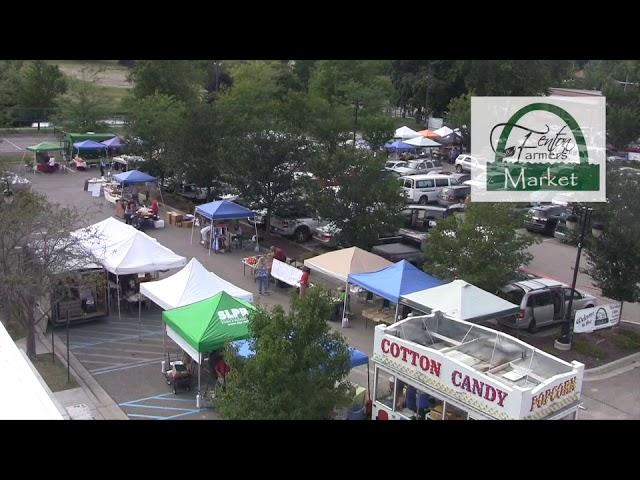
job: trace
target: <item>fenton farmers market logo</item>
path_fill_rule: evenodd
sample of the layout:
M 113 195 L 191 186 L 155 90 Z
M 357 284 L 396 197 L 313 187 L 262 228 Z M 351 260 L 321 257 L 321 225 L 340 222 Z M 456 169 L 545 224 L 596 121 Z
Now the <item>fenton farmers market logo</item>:
M 605 181 L 606 149 L 605 120 L 605 98 L 600 96 L 584 97 L 555 97 L 472 97 L 471 107 L 472 133 L 471 154 L 475 160 L 471 168 L 473 201 L 500 201 L 511 202 L 532 201 L 553 202 L 560 194 L 572 202 L 606 202 Z
M 520 109 L 506 122 L 495 125 L 491 131 L 490 142 L 495 155 L 494 162 L 487 164 L 487 190 L 498 190 L 530 191 L 534 190 L 587 191 L 599 191 L 599 164 L 589 164 L 588 150 L 581 128 L 573 117 L 565 110 L 558 106 L 547 103 L 532 103 Z M 554 130 L 546 123 L 542 129 L 526 125 L 526 114 L 537 111 L 545 111 L 555 115 L 559 121 Z M 495 131 L 503 128 L 495 147 L 492 138 Z M 511 141 L 516 130 L 521 132 L 520 141 L 516 144 Z M 567 162 L 576 152 L 580 163 Z

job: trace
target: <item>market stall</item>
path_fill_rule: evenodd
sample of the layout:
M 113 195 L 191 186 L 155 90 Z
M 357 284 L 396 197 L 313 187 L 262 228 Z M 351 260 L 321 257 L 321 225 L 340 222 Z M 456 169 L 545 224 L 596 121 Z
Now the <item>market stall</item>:
M 427 313 L 434 311 L 440 311 L 448 317 L 454 319 L 472 322 L 479 322 L 487 319 L 503 317 L 516 314 L 520 307 L 462 280 L 455 280 L 449 283 L 429 289 L 401 295 L 401 302 L 417 310 Z
M 114 156 L 114 153 L 120 151 L 125 145 L 123 141 L 117 136 L 112 137 L 112 138 L 99 142 L 107 147 L 107 153 L 110 158 Z
M 251 302 L 253 298 L 253 294 L 238 287 L 207 270 L 197 259 L 193 258 L 185 267 L 176 273 L 164 279 L 143 284 L 140 291 L 145 296 L 164 309 L 171 309 L 194 303 L 216 295 L 223 291 L 236 298 Z
M 157 182 L 157 178 L 140 171 L 136 170 L 130 170 L 113 176 L 113 180 L 117 182 L 122 185 L 122 191 L 124 196 L 125 187 L 133 185 L 144 184 L 148 183 Z M 158 187 L 162 203 L 164 203 L 162 196 L 162 190 Z
M 384 420 L 432 420 L 497 419 L 506 420 L 529 419 L 574 419 L 579 408 L 584 365 L 575 361 L 568 363 L 504 333 L 464 321 L 451 319 L 438 314 L 409 318 L 390 326 L 377 325 L 374 336 L 374 385 L 373 418 Z
M 398 139 L 405 140 L 417 137 L 420 135 L 418 132 L 406 126 L 404 126 L 397 129 L 396 130 L 394 134 L 394 139 Z
M 197 409 L 201 407 L 201 365 L 204 358 L 203 355 L 222 349 L 227 342 L 249 338 L 250 334 L 248 326 L 250 312 L 255 310 L 254 306 L 245 300 L 237 299 L 223 291 L 213 297 L 188 305 L 163 312 L 162 317 L 166 326 L 164 332 L 186 353 L 198 364 L 198 384 Z M 165 360 L 161 368 L 165 369 Z M 167 344 L 163 340 L 163 346 Z
M 93 163 L 99 162 L 102 157 L 101 152 L 106 160 L 107 154 L 107 147 L 104 145 L 93 140 L 85 140 L 79 142 L 73 143 L 73 148 L 71 152 L 72 159 L 77 169 L 86 169 L 88 164 L 87 160 L 93 160 Z M 89 153 L 89 158 L 81 158 L 80 155 L 84 153 L 85 154 Z M 74 157 L 73 155 L 75 151 L 76 155 Z
M 222 225 L 215 227 L 214 222 L 222 220 L 249 219 L 255 216 L 254 212 L 242 206 L 227 200 L 220 200 L 197 206 L 194 211 L 194 217 L 198 220 L 198 216 L 210 222 L 210 230 L 208 244 L 209 256 L 211 253 L 211 249 L 215 247 L 215 251 L 219 251 L 221 239 L 227 239 L 229 235 L 229 231 L 228 226 Z M 256 245 L 256 251 L 259 251 L 257 225 L 255 225 Z M 196 222 L 193 223 L 191 234 L 191 243 L 193 243 L 193 230 Z
M 312 271 L 320 273 L 340 282 L 344 282 L 346 291 L 349 292 L 348 281 L 348 275 L 353 274 L 377 271 L 393 264 L 381 257 L 356 247 L 352 247 L 331 252 L 304 260 L 304 265 Z M 347 312 L 348 292 L 344 299 L 344 303 L 343 312 Z M 348 322 L 343 319 L 343 325 L 347 326 Z
M 349 284 L 356 285 L 397 305 L 394 319 L 398 319 L 398 316 L 401 296 L 419 291 L 424 291 L 431 288 L 443 285 L 442 281 L 429 275 L 405 260 L 403 260 L 377 271 L 365 273 L 349 274 L 347 280 Z
M 56 170 L 58 165 L 55 161 L 55 157 L 50 156 L 51 152 L 60 152 L 64 150 L 64 146 L 60 143 L 46 142 L 41 142 L 39 144 L 27 147 L 27 150 L 35 152 L 34 160 L 36 167 L 40 172 L 50 173 Z M 53 166 L 51 160 L 53 157 Z

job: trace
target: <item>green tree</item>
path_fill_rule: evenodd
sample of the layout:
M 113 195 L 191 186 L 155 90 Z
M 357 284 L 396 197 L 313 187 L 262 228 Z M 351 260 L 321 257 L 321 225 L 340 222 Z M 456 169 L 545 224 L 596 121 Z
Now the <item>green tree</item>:
M 19 81 L 21 68 L 24 61 L 6 60 L 0 60 L 0 126 L 11 126 L 15 119 L 16 114 L 15 109 L 18 103 L 16 90 Z
M 546 94 L 549 87 L 561 86 L 565 80 L 569 80 L 572 76 L 573 62 L 564 60 L 470 60 L 459 62 L 459 67 L 465 81 L 466 90 L 475 90 L 476 94 L 482 96 L 522 96 Z
M 620 301 L 622 307 L 623 302 L 637 302 L 640 298 L 640 207 L 637 193 L 640 186 L 634 177 L 615 172 L 607 172 L 607 202 L 603 204 L 594 204 L 593 220 L 604 225 L 604 233 L 600 239 L 590 238 L 585 247 L 588 267 L 586 271 L 602 291 L 603 295 L 614 300 Z
M 173 170 L 173 162 L 175 150 L 173 147 L 176 135 L 183 121 L 186 108 L 184 103 L 170 96 L 162 94 L 153 94 L 140 99 L 132 98 L 125 101 L 125 105 L 130 112 L 128 131 L 130 138 L 130 146 L 133 152 L 138 153 L 145 157 L 148 162 L 145 166 L 149 168 L 150 173 L 163 177 Z
M 447 108 L 448 111 L 447 120 L 448 125 L 452 128 L 459 128 L 463 136 L 463 141 L 468 151 L 470 148 L 471 119 L 471 97 L 475 95 L 475 92 L 470 92 L 463 95 L 451 99 Z
M 288 88 L 291 71 L 285 63 L 273 61 L 255 61 L 237 65 L 232 70 L 234 84 L 220 95 L 217 103 L 224 120 L 228 134 L 225 138 L 227 171 L 231 182 L 243 193 L 243 197 L 267 210 L 266 224 L 268 233 L 272 212 L 287 202 L 296 185 L 294 173 L 303 170 L 310 153 L 310 145 L 302 131 L 304 112 L 304 101 L 302 95 Z
M 51 112 L 55 106 L 57 97 L 67 91 L 67 84 L 63 74 L 57 65 L 50 65 L 42 60 L 30 61 L 22 67 L 20 76 L 16 91 L 17 105 L 24 109 L 28 109 L 28 117 L 39 122 L 40 120 L 49 118 Z
M 379 236 L 395 232 L 401 225 L 401 219 L 399 215 L 405 204 L 397 178 L 387 175 L 381 171 L 379 159 L 370 153 L 348 148 L 339 151 L 324 163 L 324 179 L 329 180 L 338 185 L 338 188 L 316 188 L 312 195 L 313 201 L 321 217 L 334 223 L 339 231 L 338 237 L 341 244 L 345 246 L 357 246 L 364 249 L 368 249 L 377 243 Z
M 82 73 L 83 79 L 70 82 L 70 87 L 69 91 L 58 99 L 59 111 L 57 115 L 56 123 L 61 124 L 70 131 L 100 131 L 106 127 L 98 121 L 104 118 L 107 113 L 106 105 L 107 101 L 104 95 L 95 85 L 95 80 L 97 72 L 89 72 L 85 69 Z
M 522 225 L 510 214 L 509 206 L 504 204 L 476 203 L 468 206 L 464 216 L 453 216 L 439 222 L 431 234 L 425 249 L 425 271 L 445 280 L 462 279 L 492 293 L 513 279 L 518 269 L 531 261 L 532 257 L 526 248 L 536 241 L 533 236 L 515 231 Z
M 229 351 L 225 358 L 229 359 L 231 371 L 226 380 L 226 388 L 217 399 L 219 408 L 225 419 L 264 420 L 320 420 L 330 418 L 333 411 L 348 404 L 349 382 L 345 380 L 350 368 L 348 347 L 341 335 L 331 330 L 326 321 L 330 315 L 332 307 L 325 293 L 318 288 L 308 290 L 304 298 L 293 298 L 289 314 L 278 305 L 270 312 L 261 309 L 250 318 L 249 324 L 253 337 L 250 341 L 255 352 L 254 356 L 247 359 L 238 358 Z
M 69 233 L 78 227 L 82 217 L 75 210 L 48 203 L 44 195 L 27 191 L 15 193 L 12 206 L 0 205 L 0 222 L 11 227 L 0 229 L 0 294 L 3 299 L 2 306 L 12 321 L 21 323 L 27 333 L 27 354 L 31 359 L 35 359 L 35 330 L 39 323 L 51 314 L 51 307 L 59 295 L 65 295 L 69 289 L 59 288 L 60 274 L 68 270 L 70 265 L 85 265 L 93 260 L 85 252 L 76 248 Z
M 133 94 L 139 99 L 158 94 L 171 96 L 180 101 L 188 103 L 196 102 L 204 85 L 206 72 L 200 63 L 189 60 L 138 60 L 134 65 L 129 75 L 129 79 L 134 83 Z
M 215 181 L 220 179 L 226 162 L 225 125 L 216 104 L 201 103 L 187 110 L 176 132 L 175 138 L 170 148 L 174 152 L 172 157 L 180 160 L 171 164 L 171 170 L 176 173 L 183 174 L 186 180 L 201 187 L 207 188 L 207 200 L 211 201 L 216 193 L 213 187 Z
M 363 139 L 369 143 L 372 149 L 377 150 L 381 148 L 394 134 L 394 124 L 392 119 L 388 117 L 379 115 L 368 116 L 363 119 L 360 124 Z

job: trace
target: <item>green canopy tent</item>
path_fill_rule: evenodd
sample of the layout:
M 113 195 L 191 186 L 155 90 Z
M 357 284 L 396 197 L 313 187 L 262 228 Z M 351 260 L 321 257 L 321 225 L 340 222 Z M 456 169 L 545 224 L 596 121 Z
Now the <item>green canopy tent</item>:
M 36 145 L 30 146 L 29 145 L 26 149 L 34 152 L 35 156 L 34 157 L 35 162 L 37 165 L 37 154 L 42 153 L 58 151 L 63 151 L 64 149 L 63 145 L 59 143 L 49 142 L 42 142 Z
M 250 337 L 248 325 L 250 311 L 255 311 L 255 307 L 247 301 L 235 298 L 223 291 L 212 297 L 189 305 L 169 310 L 163 312 L 162 317 L 166 327 L 163 331 L 182 348 L 192 359 L 198 363 L 198 385 L 197 408 L 201 405 L 201 372 L 202 354 L 212 352 L 222 348 L 226 342 L 245 339 Z M 165 338 L 163 334 L 163 348 L 166 344 Z

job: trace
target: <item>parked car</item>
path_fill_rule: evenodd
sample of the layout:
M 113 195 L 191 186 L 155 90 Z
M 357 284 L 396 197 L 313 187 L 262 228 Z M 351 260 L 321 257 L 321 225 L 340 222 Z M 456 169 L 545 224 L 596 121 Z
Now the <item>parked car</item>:
M 314 229 L 313 238 L 317 241 L 328 247 L 334 248 L 337 247 L 347 247 L 351 246 L 343 242 L 340 236 L 341 229 L 333 222 L 326 222 L 326 221 Z M 384 233 L 378 236 L 378 244 L 385 244 L 401 240 L 400 234 L 392 233 Z
M 467 185 L 457 185 L 452 187 L 443 188 L 438 194 L 437 201 L 439 205 L 446 207 L 459 204 L 464 204 L 466 199 L 470 196 L 471 190 L 471 186 Z
M 467 154 L 461 154 L 456 158 L 455 163 L 455 168 L 458 173 L 462 173 L 464 171 L 470 172 L 472 168 L 476 168 L 477 167 L 482 168 L 477 159 Z
M 406 241 L 418 246 L 422 249 L 425 245 L 428 237 L 429 231 L 436 226 L 438 221 L 448 217 L 456 212 L 462 211 L 464 207 L 450 208 L 438 206 L 424 205 L 408 205 L 402 212 L 404 222 L 404 226 L 398 230 L 399 236 Z
M 499 319 L 500 323 L 508 327 L 517 328 L 525 328 L 534 333 L 540 327 L 564 321 L 571 294 L 571 288 L 561 282 L 544 278 L 537 278 L 511 283 L 500 289 L 498 295 L 506 300 L 519 306 L 520 310 L 516 316 L 507 317 Z M 575 311 L 597 305 L 597 299 L 589 294 L 575 290 L 573 294 L 573 301 L 570 319 L 575 315 Z
M 442 167 L 440 163 L 430 160 L 419 159 L 417 160 L 411 160 L 406 162 L 406 165 L 402 166 L 397 165 L 391 170 L 396 174 L 400 176 L 426 174 L 434 170 L 440 170 Z
M 395 167 L 406 166 L 407 161 L 403 160 L 388 160 L 385 164 L 385 165 L 384 169 L 388 171 L 392 171 Z
M 405 260 L 417 266 L 421 266 L 424 262 L 424 254 L 421 250 L 405 243 L 398 242 L 374 246 L 371 251 L 371 252 L 380 256 L 390 261 L 395 263 L 404 259 Z
M 528 211 L 525 215 L 525 228 L 530 231 L 539 232 L 548 235 L 553 235 L 554 231 L 562 213 L 567 211 L 567 207 L 562 205 L 555 205 L 543 205 L 531 208 Z
M 457 180 L 451 176 L 441 175 L 413 175 L 409 176 L 400 177 L 399 180 L 405 195 L 410 203 L 419 203 L 425 205 L 428 203 L 437 201 L 437 195 L 443 188 L 458 185 Z
M 303 203 L 294 204 L 290 204 L 274 213 L 271 219 L 271 227 L 272 231 L 281 235 L 293 238 L 295 241 L 300 243 L 308 241 L 317 227 L 321 225 L 321 221 L 315 212 L 307 205 Z

